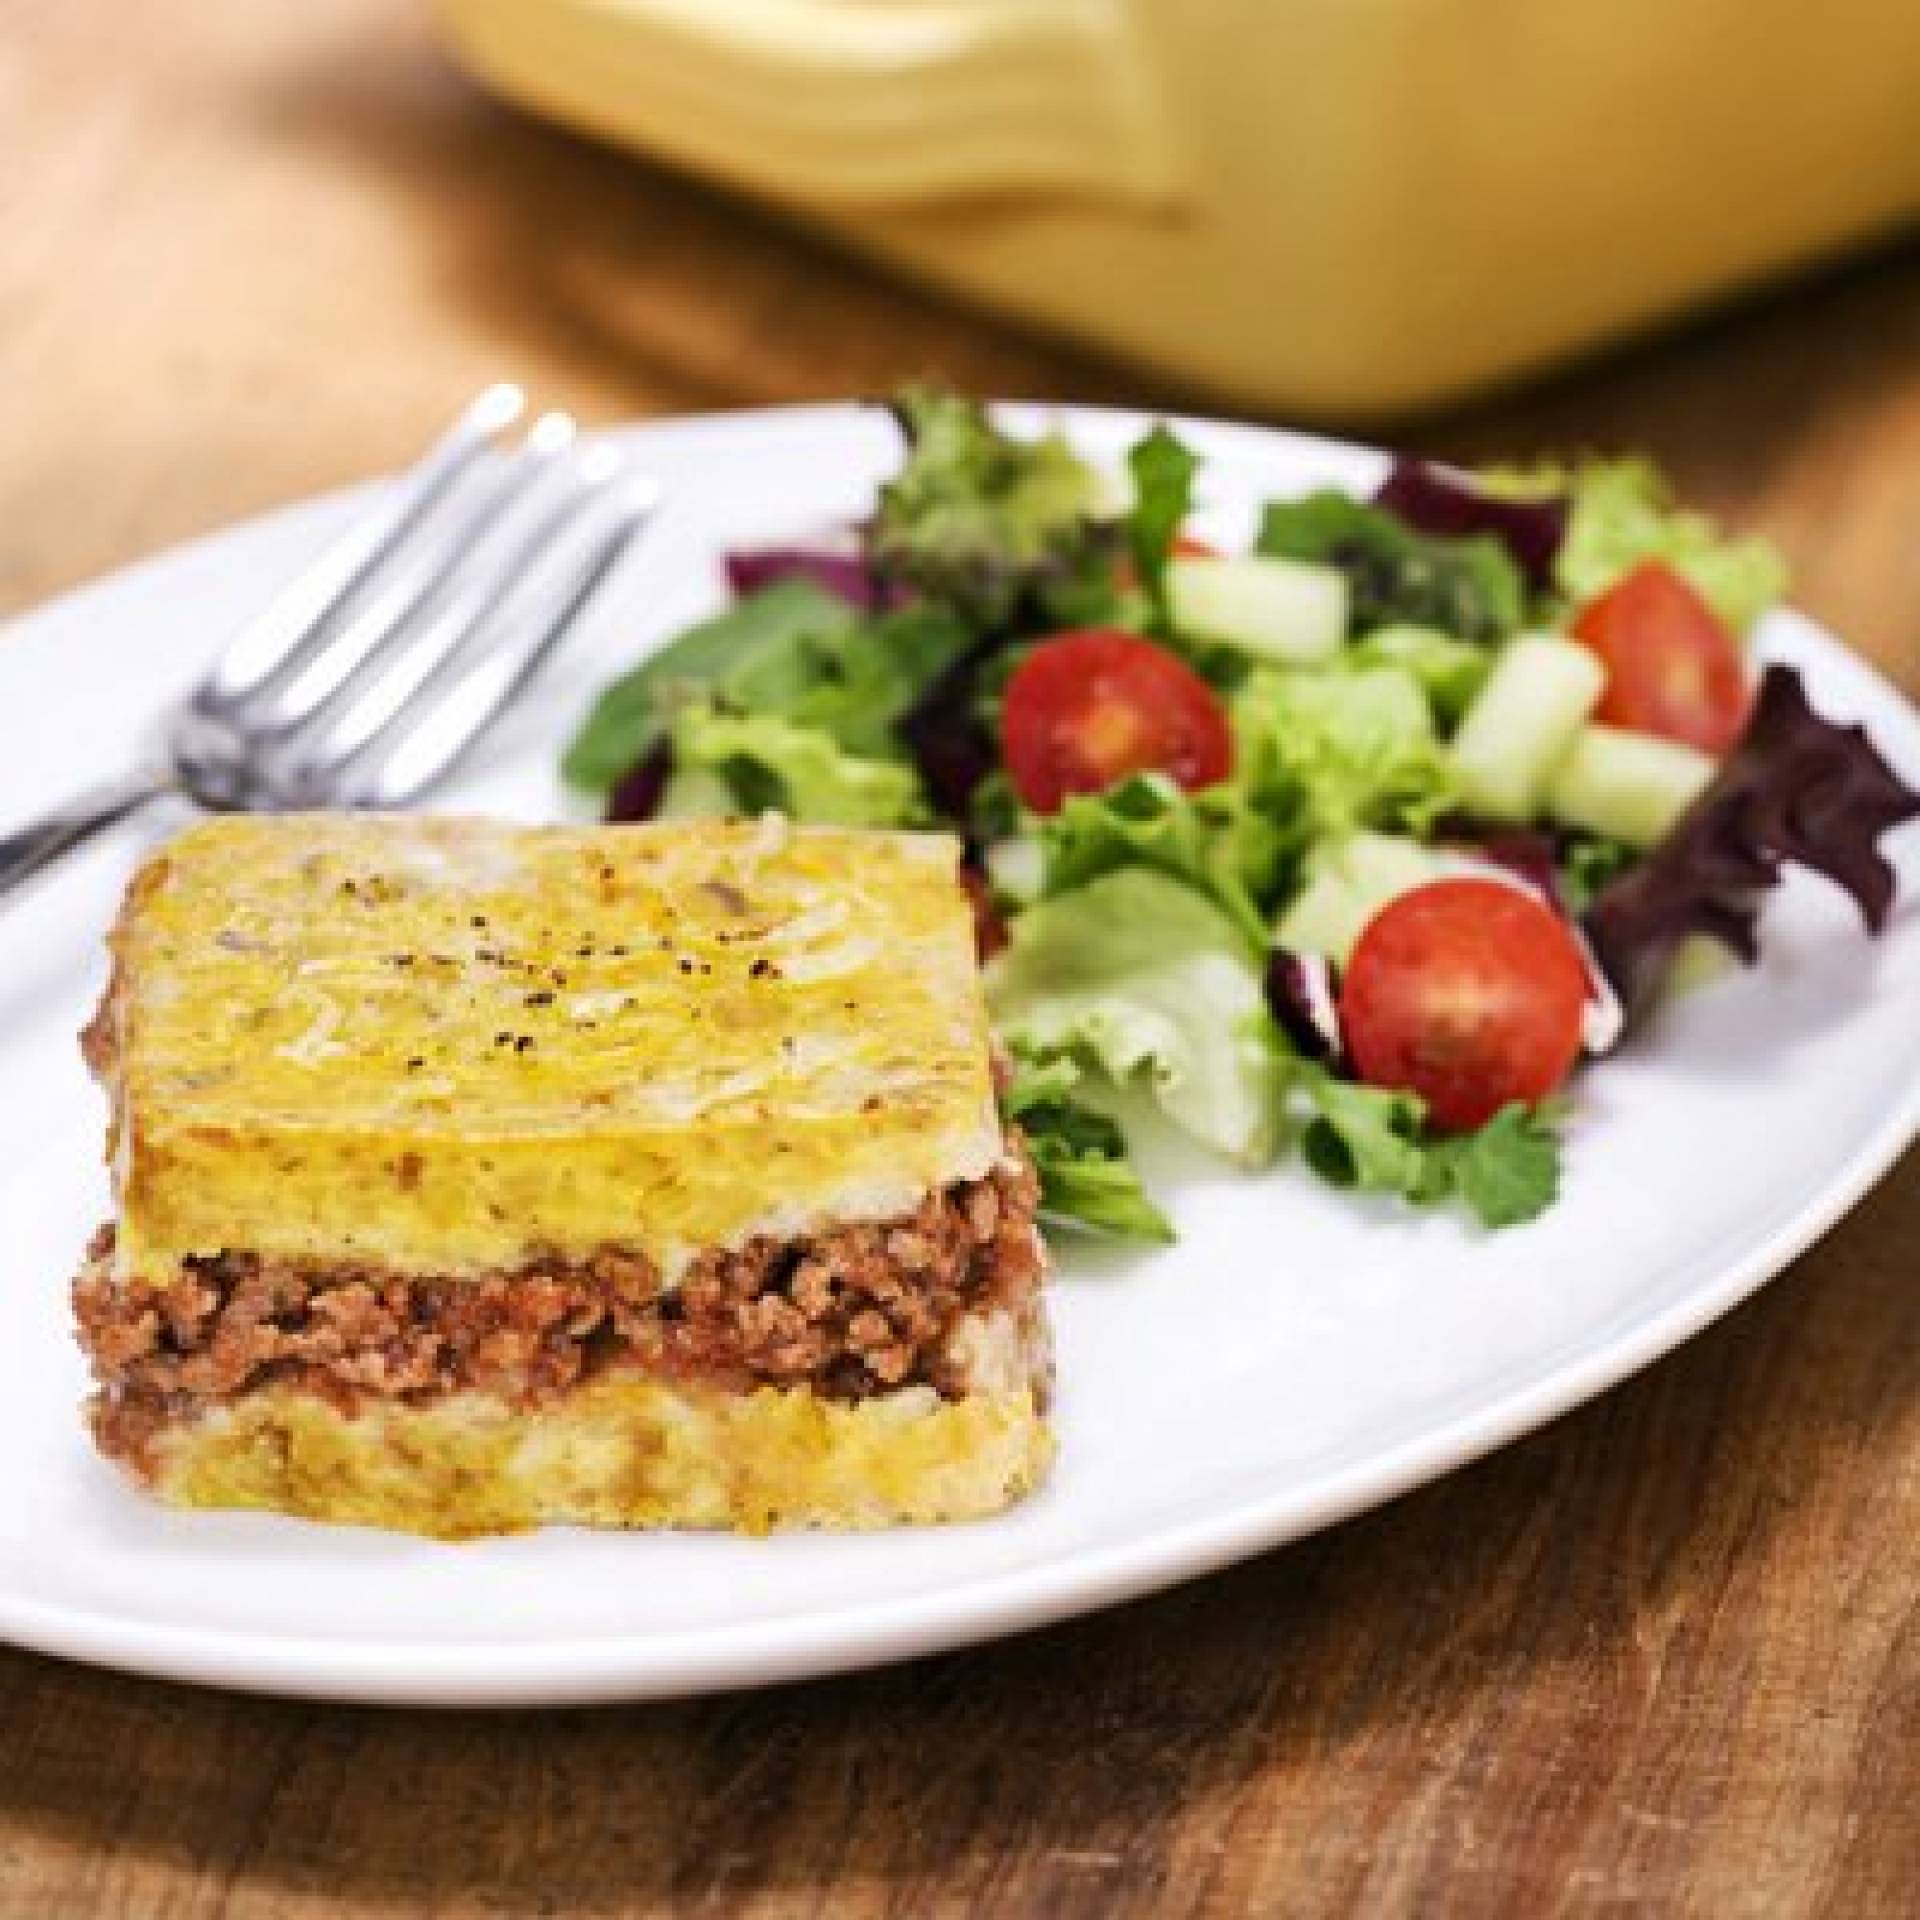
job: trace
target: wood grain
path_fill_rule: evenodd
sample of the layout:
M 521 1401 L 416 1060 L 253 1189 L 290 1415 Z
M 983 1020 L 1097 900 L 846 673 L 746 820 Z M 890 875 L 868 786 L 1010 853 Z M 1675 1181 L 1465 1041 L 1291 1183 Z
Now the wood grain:
M 570 1715 L 436 1717 L 217 1698 L 0 1652 L 0 1913 L 29 1915 L 918 1914 L 1907 1915 L 1920 1909 L 1920 1290 L 1920 1161 L 1910 1159 L 1855 1217 L 1765 1295 L 1649 1374 L 1501 1456 L 1355 1524 L 1165 1597 L 1015 1643 L 884 1673 L 705 1703 Z M 108 565 L 402 458 L 469 388 L 504 371 L 595 418 L 873 390 L 923 371 L 992 391 L 1171 402 L 1193 397 L 964 315 L 706 191 L 508 115 L 451 75 L 410 11 L 376 0 L 307 8 L 0 0 L 0 376 L 0 606 L 18 608 Z M 1788 549 L 1807 604 L 1920 689 L 1920 255 L 1909 249 L 1787 291 L 1529 393 L 1406 430 L 1414 443 L 1464 453 L 1628 443 L 1653 449 L 1693 494 Z

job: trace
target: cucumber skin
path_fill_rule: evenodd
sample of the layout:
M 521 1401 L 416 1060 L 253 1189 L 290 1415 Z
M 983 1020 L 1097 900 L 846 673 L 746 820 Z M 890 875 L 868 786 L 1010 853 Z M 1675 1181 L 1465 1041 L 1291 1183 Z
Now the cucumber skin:
M 1348 582 L 1336 569 L 1264 556 L 1174 559 L 1167 565 L 1166 589 L 1175 628 L 1195 638 L 1233 646 L 1257 657 L 1283 664 L 1312 665 L 1331 659 L 1345 644 L 1349 615 Z
M 1606 685 L 1605 668 L 1589 649 L 1551 634 L 1517 636 L 1497 657 L 1488 680 L 1465 713 L 1451 747 L 1465 802 L 1478 813 L 1525 822 L 1538 817 L 1553 775 L 1601 699 Z
M 1555 774 L 1548 796 L 1548 807 L 1555 819 L 1646 849 L 1658 844 L 1714 777 L 1715 761 L 1697 749 L 1650 735 L 1599 725 L 1585 727 Z

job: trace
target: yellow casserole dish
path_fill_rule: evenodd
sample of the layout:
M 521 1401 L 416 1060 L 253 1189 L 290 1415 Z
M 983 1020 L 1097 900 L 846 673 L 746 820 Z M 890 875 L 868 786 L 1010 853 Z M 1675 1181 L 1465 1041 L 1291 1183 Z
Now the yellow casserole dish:
M 1607 4 L 1513 0 L 438 0 L 455 53 L 480 77 L 533 108 L 778 201 L 917 274 L 1258 406 L 1353 414 L 1435 402 L 1510 376 L 1911 218 L 1920 207 L 1920 8 L 1910 0 L 1608 0 Z

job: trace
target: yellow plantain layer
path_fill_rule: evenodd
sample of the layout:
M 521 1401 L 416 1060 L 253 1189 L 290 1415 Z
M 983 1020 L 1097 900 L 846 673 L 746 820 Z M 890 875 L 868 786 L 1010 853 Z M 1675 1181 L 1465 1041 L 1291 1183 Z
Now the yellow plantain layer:
M 919 1387 L 850 1405 L 826 1401 L 803 1389 L 763 1388 L 743 1395 L 653 1381 L 609 1379 L 580 1388 L 548 1407 L 522 1412 L 493 1397 L 469 1394 L 421 1408 L 375 1404 L 351 1416 L 310 1395 L 274 1388 L 162 1434 L 155 1448 L 153 1490 L 182 1507 L 251 1508 L 449 1538 L 517 1531 L 545 1524 L 730 1529 L 756 1534 L 787 1528 L 865 1529 L 976 1518 L 1000 1511 L 1035 1486 L 1051 1461 L 1054 1443 L 1029 1391 L 1013 1389 L 946 1401 Z
M 575 829 L 439 818 L 319 815 L 211 820 L 163 847 L 134 881 L 113 938 L 115 975 L 93 1035 L 93 1056 L 115 1104 L 111 1148 L 120 1204 L 117 1270 L 127 1277 L 168 1275 L 185 1258 L 233 1248 L 270 1257 L 455 1277 L 617 1247 L 647 1254 L 670 1280 L 697 1250 L 910 1211 L 932 1187 L 983 1175 L 1002 1153 L 971 922 L 950 837 L 793 828 L 777 820 Z

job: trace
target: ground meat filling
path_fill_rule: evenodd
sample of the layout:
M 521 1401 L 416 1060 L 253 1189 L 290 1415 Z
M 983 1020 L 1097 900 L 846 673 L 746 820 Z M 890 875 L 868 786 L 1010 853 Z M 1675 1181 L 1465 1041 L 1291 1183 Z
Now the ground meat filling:
M 743 1391 L 759 1384 L 801 1385 L 849 1403 L 917 1383 L 954 1398 L 968 1390 L 952 1342 L 962 1318 L 1002 1309 L 1025 1327 L 1035 1310 L 1042 1260 L 1033 1222 L 1038 1191 L 1024 1161 L 929 1196 L 915 1213 L 886 1223 L 843 1227 L 801 1240 L 757 1239 L 738 1249 L 699 1256 L 670 1291 L 644 1256 L 608 1253 L 585 1263 L 538 1264 L 478 1281 L 400 1278 L 349 1269 L 315 1270 L 235 1252 L 196 1261 L 166 1287 L 119 1284 L 109 1276 L 112 1229 L 103 1229 L 75 1286 L 75 1311 L 100 1391 L 95 1420 L 108 1452 L 136 1458 L 159 1428 L 257 1388 L 280 1384 L 318 1393 L 349 1410 L 365 1395 L 417 1404 L 468 1389 L 535 1406 L 612 1367 Z

